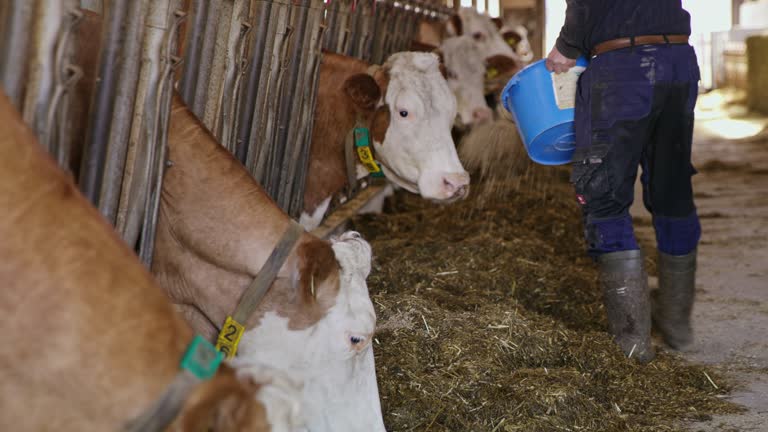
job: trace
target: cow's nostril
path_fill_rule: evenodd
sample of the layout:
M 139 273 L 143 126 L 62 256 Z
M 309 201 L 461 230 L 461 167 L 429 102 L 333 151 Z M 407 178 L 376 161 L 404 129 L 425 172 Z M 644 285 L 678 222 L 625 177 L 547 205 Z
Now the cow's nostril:
M 492 116 L 490 109 L 485 107 L 483 108 L 479 108 L 474 110 L 472 114 L 473 121 L 477 123 L 481 123 L 490 120 Z

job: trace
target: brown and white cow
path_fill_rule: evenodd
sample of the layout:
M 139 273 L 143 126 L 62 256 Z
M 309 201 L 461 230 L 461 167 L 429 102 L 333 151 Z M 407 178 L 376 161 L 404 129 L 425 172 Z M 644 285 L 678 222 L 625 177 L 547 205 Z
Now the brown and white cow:
M 365 62 L 341 55 L 329 53 L 324 54 L 320 70 L 318 95 L 310 158 L 301 223 L 307 230 L 318 226 L 326 212 L 333 196 L 341 191 L 347 183 L 344 153 L 345 138 L 359 118 L 370 130 L 373 150 L 387 179 L 395 185 L 434 201 L 447 203 L 466 197 L 469 186 L 469 176 L 460 163 L 451 134 L 451 128 L 456 112 L 456 101 L 440 71 L 438 57 L 433 53 L 403 52 L 394 54 L 380 67 L 373 67 Z M 368 175 L 362 163 L 357 163 L 359 176 Z
M 29 432 L 46 430 L 91 431 L 119 430 L 142 413 L 161 396 L 178 374 L 180 361 L 193 334 L 142 265 L 108 225 L 80 194 L 72 181 L 43 150 L 4 94 L 0 93 L 0 175 L 0 288 L 0 335 L 5 346 L 0 351 L 0 430 Z M 224 366 L 215 377 L 195 387 L 168 431 L 224 431 L 283 432 L 293 427 L 298 391 L 277 383 L 260 385 L 236 377 L 232 369 Z
M 371 248 L 357 233 L 349 232 L 328 242 L 303 233 L 256 311 L 245 324 L 247 329 L 232 365 L 245 371 L 264 365 L 286 372 L 303 383 L 302 410 L 308 429 L 314 432 L 384 431 L 371 344 L 376 320 L 366 283 L 371 263 Z M 290 222 L 289 217 L 279 209 L 237 160 L 224 149 L 175 95 L 173 102 L 168 140 L 169 164 L 165 174 L 152 271 L 171 299 L 195 330 L 213 340 L 228 314 L 232 313 L 243 292 L 259 271 Z
M 465 130 L 472 126 L 489 121 L 493 118 L 493 113 L 486 100 L 486 94 L 499 91 L 508 78 L 522 67 L 523 63 L 515 52 L 505 42 L 501 37 L 496 26 L 487 15 L 483 15 L 470 8 L 464 8 L 445 22 L 425 21 L 421 23 L 417 39 L 412 42 L 412 49 L 435 52 L 440 55 L 445 66 L 447 82 L 457 100 L 457 115 L 454 126 L 459 130 Z M 443 29 L 438 28 L 442 23 Z

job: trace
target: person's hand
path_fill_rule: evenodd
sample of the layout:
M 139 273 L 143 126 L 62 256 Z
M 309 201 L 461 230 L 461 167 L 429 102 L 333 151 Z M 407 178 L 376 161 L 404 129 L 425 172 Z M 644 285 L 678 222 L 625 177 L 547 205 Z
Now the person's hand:
M 556 73 L 563 73 L 568 71 L 568 70 L 576 65 L 576 60 L 568 58 L 561 54 L 557 48 L 553 47 L 546 59 L 546 67 L 549 71 L 553 71 Z

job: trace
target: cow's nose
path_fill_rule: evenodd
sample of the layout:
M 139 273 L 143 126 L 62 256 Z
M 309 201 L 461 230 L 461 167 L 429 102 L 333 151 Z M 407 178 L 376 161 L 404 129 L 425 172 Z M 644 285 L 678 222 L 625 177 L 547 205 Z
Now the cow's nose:
M 478 124 L 483 123 L 489 121 L 492 117 L 492 111 L 487 107 L 481 107 L 473 110 L 472 115 L 473 123 Z
M 463 198 L 467 195 L 468 191 L 470 178 L 468 173 L 463 172 L 461 173 L 454 173 L 443 176 L 443 184 L 445 195 L 449 198 Z

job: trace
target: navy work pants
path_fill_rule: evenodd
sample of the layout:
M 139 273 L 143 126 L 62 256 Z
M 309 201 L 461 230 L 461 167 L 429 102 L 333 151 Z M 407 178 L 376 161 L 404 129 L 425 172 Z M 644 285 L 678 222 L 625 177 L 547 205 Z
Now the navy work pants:
M 691 152 L 695 105 L 698 91 L 699 69 L 693 48 L 686 44 L 638 46 L 609 52 L 594 57 L 580 78 L 575 111 L 576 146 L 571 180 L 574 185 L 577 199 L 583 210 L 588 251 L 593 256 L 613 252 L 638 249 L 629 212 L 634 196 L 634 188 L 638 167 L 642 168 L 643 201 L 652 215 L 659 250 L 670 255 L 686 255 L 697 246 L 701 231 L 693 199 L 691 176 L 696 172 L 691 162 Z

